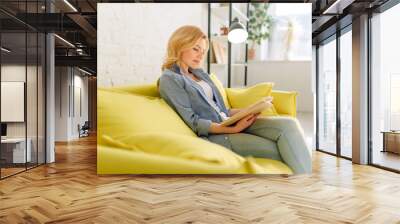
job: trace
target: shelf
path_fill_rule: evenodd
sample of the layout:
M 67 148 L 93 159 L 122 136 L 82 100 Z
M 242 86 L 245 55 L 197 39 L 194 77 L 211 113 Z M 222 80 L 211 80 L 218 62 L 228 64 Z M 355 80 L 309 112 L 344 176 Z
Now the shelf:
M 221 42 L 227 42 L 228 40 L 228 39 L 227 35 L 222 35 L 224 36 L 211 36 L 211 40 L 213 40 Z
M 210 59 L 212 60 L 208 62 L 211 69 L 210 71 L 227 71 L 226 73 L 227 77 L 223 77 L 225 81 L 229 80 L 228 87 L 232 84 L 231 73 L 236 71 L 243 70 L 244 72 L 244 77 L 246 77 L 248 64 L 247 63 L 247 54 L 245 55 L 245 59 L 243 62 L 242 57 L 235 57 L 238 56 L 242 56 L 240 53 L 244 49 L 242 44 L 248 44 L 245 42 L 238 44 L 240 48 L 230 44 L 228 40 L 227 35 L 214 35 L 221 32 L 220 26 L 228 26 L 231 22 L 234 18 L 238 18 L 240 22 L 246 26 L 249 20 L 246 15 L 248 11 L 248 3 L 245 5 L 235 5 L 231 3 L 228 4 L 224 3 L 209 3 L 210 8 L 209 9 L 210 16 L 208 22 L 209 27 L 214 27 L 219 29 L 209 30 L 208 36 L 210 40 L 210 50 L 214 50 L 214 46 L 219 55 L 224 52 L 222 57 L 218 57 L 222 60 L 216 60 L 217 53 L 212 55 L 215 57 Z M 231 9 L 231 21 L 229 19 L 229 13 Z M 224 63 L 210 63 L 213 62 L 226 62 Z M 241 10 L 247 11 L 243 13 Z M 219 49 L 222 47 L 224 50 Z M 213 31 L 213 36 L 211 33 Z M 246 80 L 243 82 L 246 83 Z M 229 55 L 229 51 L 231 52 Z
M 228 36 L 226 35 L 220 35 L 216 36 L 211 36 L 211 40 L 215 41 L 224 42 L 228 42 Z M 247 41 L 245 41 L 241 43 L 237 43 L 234 45 L 247 44 Z
M 211 8 L 211 13 L 219 18 L 224 21 L 229 21 L 229 6 L 214 6 L 212 7 Z M 243 13 L 237 8 L 233 6 L 232 7 L 232 21 L 236 16 L 243 24 L 246 20 L 246 22 L 249 20 L 245 14 Z

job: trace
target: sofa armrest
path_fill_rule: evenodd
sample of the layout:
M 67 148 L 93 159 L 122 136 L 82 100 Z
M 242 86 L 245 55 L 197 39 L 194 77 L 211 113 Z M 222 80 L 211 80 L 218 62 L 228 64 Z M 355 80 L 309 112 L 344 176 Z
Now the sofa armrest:
M 273 90 L 271 94 L 273 98 L 273 104 L 279 115 L 286 115 L 294 117 L 296 117 L 297 97 L 298 93 L 294 91 L 285 91 Z

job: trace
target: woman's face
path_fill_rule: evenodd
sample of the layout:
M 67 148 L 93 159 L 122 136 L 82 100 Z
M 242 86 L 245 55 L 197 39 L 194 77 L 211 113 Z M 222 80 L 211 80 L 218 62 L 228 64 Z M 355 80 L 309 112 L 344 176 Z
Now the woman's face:
M 205 53 L 206 45 L 206 40 L 202 38 L 195 43 L 195 45 L 188 49 L 182 51 L 182 55 L 181 58 L 182 62 L 188 66 L 188 67 L 196 69 L 201 67 Z

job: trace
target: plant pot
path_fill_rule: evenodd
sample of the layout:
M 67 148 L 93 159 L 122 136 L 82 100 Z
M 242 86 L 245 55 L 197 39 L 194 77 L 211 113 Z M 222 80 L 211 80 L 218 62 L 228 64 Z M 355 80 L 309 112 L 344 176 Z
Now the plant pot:
M 255 56 L 256 52 L 254 48 L 250 48 L 248 51 L 248 60 L 254 60 L 255 58 Z
M 221 27 L 220 28 L 220 35 L 223 36 L 228 35 L 229 31 L 229 28 L 225 26 Z

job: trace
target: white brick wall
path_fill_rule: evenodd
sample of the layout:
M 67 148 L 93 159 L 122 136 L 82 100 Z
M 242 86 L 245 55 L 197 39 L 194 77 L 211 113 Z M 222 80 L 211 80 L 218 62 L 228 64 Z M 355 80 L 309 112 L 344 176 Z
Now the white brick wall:
M 194 4 L 192 3 L 171 3 L 167 4 L 153 3 L 100 3 L 98 6 L 98 54 L 97 56 L 98 86 L 102 87 L 107 86 L 138 84 L 151 83 L 156 81 L 161 72 L 161 67 L 166 51 L 167 42 L 171 34 L 179 27 L 185 25 L 195 25 L 201 27 L 206 34 L 207 32 L 207 4 L 203 3 Z

